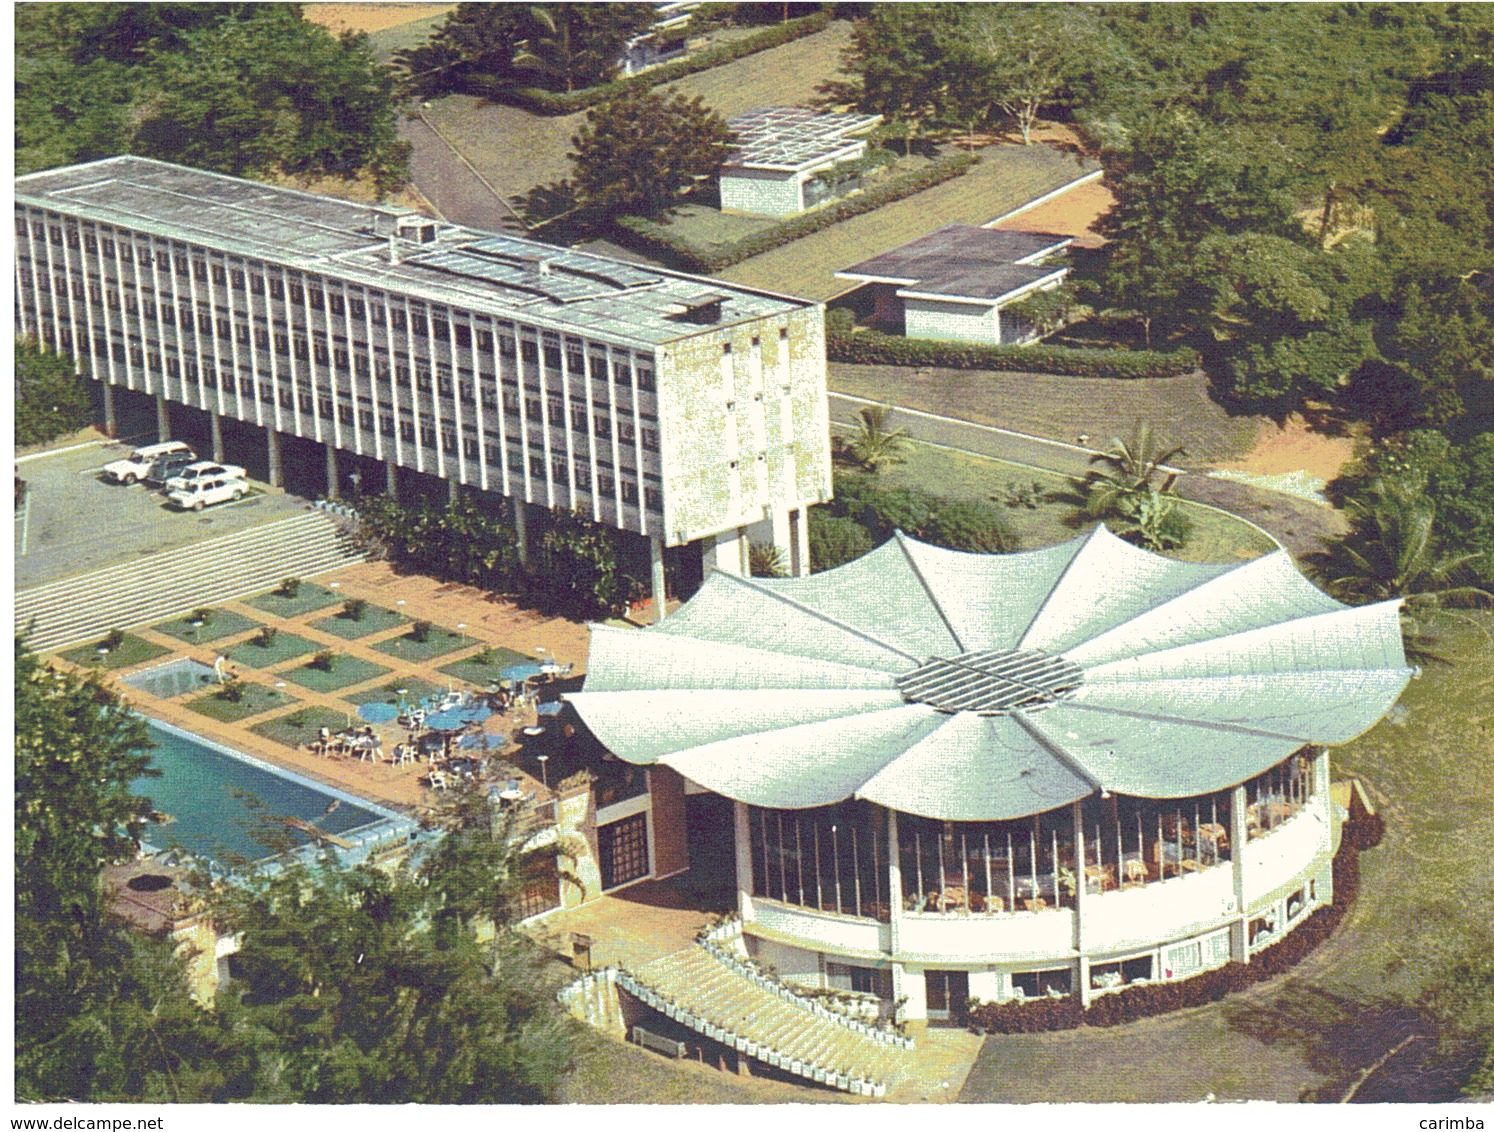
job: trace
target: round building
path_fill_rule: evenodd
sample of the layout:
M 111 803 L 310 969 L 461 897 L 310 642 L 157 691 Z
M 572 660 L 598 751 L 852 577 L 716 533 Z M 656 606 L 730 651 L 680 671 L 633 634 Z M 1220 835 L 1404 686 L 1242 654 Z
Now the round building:
M 1084 1001 L 1132 983 L 1181 979 L 1271 946 L 1330 898 L 1336 821 L 1329 795 L 1328 746 L 1355 738 L 1385 715 L 1413 673 L 1404 656 L 1396 601 L 1349 608 L 1312 587 L 1282 550 L 1242 564 L 1178 562 L 1132 547 L 1101 527 L 1057 547 L 1005 555 L 960 554 L 898 536 L 857 561 L 807 578 L 744 578 L 716 571 L 682 610 L 645 632 L 594 626 L 585 690 L 568 697 L 600 741 L 628 763 L 672 768 L 692 790 L 712 791 L 734 802 L 736 871 L 745 946 L 786 981 L 875 993 L 913 1019 L 960 1018 L 967 1002 L 1078 994 Z

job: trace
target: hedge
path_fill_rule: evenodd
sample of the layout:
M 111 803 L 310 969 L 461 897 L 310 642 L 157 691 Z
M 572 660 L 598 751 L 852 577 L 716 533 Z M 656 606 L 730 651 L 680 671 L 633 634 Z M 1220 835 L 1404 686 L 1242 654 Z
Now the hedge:
M 970 1026 L 976 1032 L 1012 1034 L 1071 1029 L 1084 1025 L 1099 1027 L 1122 1025 L 1143 1018 L 1210 1003 L 1291 969 L 1335 932 L 1359 892 L 1359 852 L 1377 845 L 1383 833 L 1383 821 L 1376 815 L 1344 823 L 1340 849 L 1333 863 L 1334 898 L 1330 905 L 1318 909 L 1281 941 L 1254 955 L 1248 963 L 1233 962 L 1184 980 L 1127 987 L 1095 999 L 1087 1008 L 1081 1008 L 1078 997 L 981 1004 L 971 1011 Z
M 980 159 L 969 153 L 947 154 L 914 171 L 888 179 L 860 193 L 840 199 L 820 209 L 793 217 L 732 242 L 705 250 L 674 235 L 667 226 L 641 217 L 620 217 L 614 222 L 619 242 L 679 270 L 703 273 L 716 272 L 856 216 L 902 199 L 964 174 Z
M 957 369 L 1011 371 L 1124 380 L 1180 376 L 1198 370 L 1201 358 L 1190 346 L 1167 352 L 1139 350 L 1045 346 L 1001 346 L 907 338 L 870 330 L 848 331 L 849 318 L 832 316 L 826 319 L 826 348 L 829 361 L 870 365 L 935 366 Z
M 490 76 L 471 75 L 455 77 L 452 86 L 457 92 L 493 99 L 543 116 L 558 116 L 574 113 L 636 89 L 644 89 L 716 67 L 824 30 L 833 19 L 833 12 L 823 10 L 704 50 L 675 61 L 652 68 L 635 75 L 575 91 L 554 92 L 536 88 L 511 88 Z

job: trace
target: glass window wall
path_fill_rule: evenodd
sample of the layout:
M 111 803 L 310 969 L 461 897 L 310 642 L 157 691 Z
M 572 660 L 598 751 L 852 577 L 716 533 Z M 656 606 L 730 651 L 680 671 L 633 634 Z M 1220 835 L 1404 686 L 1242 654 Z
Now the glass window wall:
M 754 895 L 833 913 L 885 921 L 890 918 L 885 811 L 866 802 L 852 800 L 831 806 L 799 810 L 749 808 Z

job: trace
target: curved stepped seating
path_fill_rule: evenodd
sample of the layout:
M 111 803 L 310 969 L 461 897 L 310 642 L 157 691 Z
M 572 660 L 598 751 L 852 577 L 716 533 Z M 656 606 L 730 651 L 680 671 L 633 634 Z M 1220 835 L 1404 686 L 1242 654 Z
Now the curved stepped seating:
M 913 1062 L 910 1051 L 878 1041 L 784 1000 L 777 993 L 752 981 L 697 945 L 658 959 L 630 975 L 619 975 L 619 986 L 630 990 L 629 981 L 645 994 L 657 997 L 666 1011 L 675 1010 L 681 1022 L 704 1033 L 707 1026 L 723 1029 L 736 1037 L 739 1050 L 745 1038 L 748 1056 L 835 1088 L 881 1096 L 911 1069 Z
M 113 628 L 126 628 L 156 622 L 197 607 L 262 592 L 288 576 L 311 577 L 363 561 L 367 555 L 348 540 L 335 521 L 319 511 L 309 512 L 21 591 L 15 596 L 14 631 L 27 634 L 28 646 L 37 652 L 52 651 L 102 634 Z

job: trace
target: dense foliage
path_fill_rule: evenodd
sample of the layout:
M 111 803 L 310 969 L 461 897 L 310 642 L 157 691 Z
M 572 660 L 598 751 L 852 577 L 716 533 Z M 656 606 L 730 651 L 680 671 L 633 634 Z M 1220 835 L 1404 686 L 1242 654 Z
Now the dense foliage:
M 211 1004 L 194 1000 L 171 941 L 130 930 L 108 914 L 99 872 L 105 864 L 132 857 L 151 805 L 131 785 L 150 771 L 144 722 L 97 680 L 47 669 L 16 641 L 15 925 L 16 945 L 16 1093 L 26 1100 L 329 1103 L 521 1103 L 547 1100 L 569 1063 L 568 1026 L 536 948 L 511 929 L 517 914 L 512 895 L 525 861 L 502 816 L 481 793 L 460 794 L 449 806 L 447 834 L 419 867 L 392 870 L 301 867 L 247 883 L 197 889 L 216 925 L 243 934 L 231 980 Z
M 15 440 L 18 447 L 46 443 L 87 426 L 91 420 L 91 403 L 86 379 L 76 373 L 71 359 L 48 351 L 32 339 L 18 338 L 15 344 Z
M 382 191 L 403 183 L 409 148 L 396 137 L 393 71 L 377 62 L 365 35 L 337 35 L 302 19 L 298 4 L 61 4 L 29 4 L 16 9 L 16 169 L 23 172 L 128 152 L 238 175 L 304 174 L 349 177 L 367 174 Z
M 722 116 L 704 106 L 701 96 L 665 95 L 640 89 L 589 110 L 580 131 L 572 139 L 572 177 L 540 186 L 514 200 L 529 221 L 539 223 L 563 215 L 576 214 L 580 222 L 600 226 L 616 215 L 662 218 L 679 205 L 685 191 L 717 174 L 735 137 Z
M 538 114 L 555 116 L 574 113 L 630 92 L 664 84 L 825 29 L 831 18 L 827 10 L 801 16 L 693 52 L 686 57 L 647 69 L 638 74 L 567 91 L 554 91 L 525 83 L 526 76 L 507 66 L 498 66 L 497 60 L 511 57 L 517 44 L 512 40 L 477 38 L 471 43 L 437 41 L 395 54 L 409 90 L 427 96 L 454 91 L 496 99 Z M 746 24 L 761 22 L 750 13 L 744 13 Z M 493 8 L 499 5 L 478 4 L 459 7 Z M 732 22 L 743 23 L 742 16 L 732 15 Z
M 1254 406 L 1286 411 L 1309 398 L 1332 401 L 1390 431 L 1421 422 L 1466 430 L 1487 403 L 1494 364 L 1494 114 L 1494 12 L 1485 6 L 1119 4 L 1082 8 L 1035 5 L 874 5 L 857 25 L 845 65 L 860 103 L 924 130 L 1010 124 L 1026 132 L 1035 114 L 1069 119 L 1103 159 L 1117 204 L 1101 225 L 1108 245 L 1081 268 L 1084 301 L 1107 316 L 1135 319 L 1149 345 L 1187 344 L 1199 349 L 1224 394 Z
M 526 601 L 583 617 L 621 613 L 643 587 L 624 570 L 628 550 L 623 532 L 588 521 L 584 516 L 555 512 L 547 515 L 544 533 L 530 535 L 537 546 L 528 566 L 521 565 L 511 512 L 482 509 L 467 498 L 440 507 L 398 502 L 388 496 L 369 496 L 358 501 L 359 537 L 371 550 L 404 569 L 515 595 Z
M 809 516 L 809 546 L 812 571 L 831 569 L 866 553 L 899 531 L 928 543 L 948 549 L 984 553 L 1005 553 L 1019 549 L 1019 540 L 997 507 L 977 501 L 952 500 L 912 488 L 880 488 L 869 473 L 838 470 L 834 478 L 834 501 L 811 509 Z

